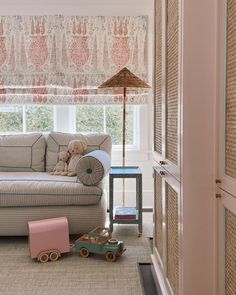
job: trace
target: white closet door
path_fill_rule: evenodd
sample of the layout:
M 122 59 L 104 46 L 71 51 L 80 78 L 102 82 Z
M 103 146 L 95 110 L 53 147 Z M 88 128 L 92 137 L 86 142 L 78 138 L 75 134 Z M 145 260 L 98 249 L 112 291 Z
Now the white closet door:
M 232 295 L 236 294 L 236 0 L 221 0 L 219 10 L 219 51 L 219 92 L 218 103 L 219 125 L 218 123 L 219 136 L 218 140 L 219 144 L 219 152 L 217 178 L 217 185 L 218 189 L 217 196 L 217 205 L 218 209 L 217 220 L 218 246 L 218 266 L 217 270 L 218 280 L 218 295 Z
M 154 118 L 154 159 L 165 169 L 175 176 L 180 181 L 180 83 L 181 47 L 181 27 L 180 0 L 156 0 L 156 21 L 155 62 L 155 73 Z
M 221 197 L 218 204 L 218 247 L 219 251 L 218 260 L 218 295 L 235 295 L 236 289 L 236 201 L 235 197 L 234 197 L 222 190 L 217 191 Z
M 157 271 L 162 273 L 163 283 L 168 294 L 173 294 L 175 295 L 182 294 L 182 270 L 181 266 L 182 260 L 181 261 L 182 234 L 181 213 L 180 184 L 174 177 L 159 166 L 154 168 L 155 197 L 154 216 L 155 223 L 154 234 L 154 255 L 157 262 L 155 266 L 159 268 Z
M 172 174 L 180 181 L 180 83 L 181 44 L 180 38 L 181 30 L 180 0 L 166 0 L 166 13 L 167 17 L 166 24 L 166 107 L 165 112 L 166 116 L 165 123 L 165 129 L 166 131 L 164 145 L 166 166 L 165 166 L 168 171 Z
M 161 156 L 163 154 L 162 150 L 163 136 L 163 105 L 164 107 L 163 100 L 163 72 L 164 68 L 163 57 L 164 50 L 163 46 L 164 42 L 163 37 L 164 39 L 163 28 L 163 23 L 165 20 L 162 12 L 163 6 L 162 0 L 156 0 L 155 5 L 156 18 L 155 29 L 155 36 L 156 40 L 155 45 L 155 75 L 154 98 L 154 152 Z
M 219 129 L 219 158 L 218 177 L 221 183 L 218 183 L 219 187 L 235 196 L 236 196 L 236 0 L 221 0 L 220 15 L 219 23 L 220 21 L 219 48 L 220 48 L 219 55 L 220 66 L 219 86 Z

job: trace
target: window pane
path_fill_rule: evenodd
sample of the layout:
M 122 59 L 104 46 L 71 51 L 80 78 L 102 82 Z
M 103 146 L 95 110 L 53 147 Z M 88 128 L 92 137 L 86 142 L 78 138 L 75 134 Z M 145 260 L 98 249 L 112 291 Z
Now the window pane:
M 53 130 L 54 128 L 53 123 L 54 119 L 53 108 L 52 106 L 26 106 L 26 131 L 29 132 L 39 132 L 37 131 L 49 132 Z
M 123 110 L 123 106 L 107 106 L 106 109 L 106 132 L 110 134 L 112 138 L 113 144 L 117 145 L 121 145 L 122 143 L 122 126 Z M 133 143 L 133 123 L 134 125 L 133 118 L 134 120 L 133 111 L 134 106 L 126 106 L 126 144 L 132 145 Z
M 22 132 L 23 130 L 23 117 L 22 106 L 1 106 L 0 109 L 0 132 Z
M 103 121 L 103 106 L 92 106 L 88 105 L 86 106 L 77 106 L 76 109 L 76 130 L 80 132 L 104 132 Z

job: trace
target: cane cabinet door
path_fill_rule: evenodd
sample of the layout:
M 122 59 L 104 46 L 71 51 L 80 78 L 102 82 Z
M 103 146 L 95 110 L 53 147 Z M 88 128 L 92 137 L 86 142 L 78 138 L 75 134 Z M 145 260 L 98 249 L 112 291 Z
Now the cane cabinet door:
M 219 90 L 218 109 L 219 119 L 218 123 L 219 137 L 219 153 L 217 177 L 217 185 L 218 189 L 217 198 L 218 213 L 217 217 L 218 229 L 218 280 L 219 284 L 218 288 L 219 294 L 231 295 L 236 294 L 236 94 L 236 38 L 236 0 L 221 0 L 219 10 L 219 22 L 220 26 L 219 37 Z
M 164 97 L 165 96 L 164 87 L 165 79 L 164 81 L 165 55 L 165 42 L 164 38 L 165 28 L 164 23 L 165 25 L 164 4 L 164 0 L 156 0 L 155 5 L 155 11 L 156 15 L 155 20 L 155 63 L 154 100 L 154 150 L 157 155 L 161 160 L 164 153 L 163 148 L 163 136 L 165 132 L 164 127 L 164 122 L 165 118 L 164 113 L 164 106 L 165 102 Z
M 156 0 L 156 18 L 155 62 L 155 75 L 154 108 L 154 159 L 162 166 L 169 171 L 179 179 L 180 179 L 180 75 L 181 53 L 181 47 L 180 36 L 181 30 L 180 11 L 180 5 L 181 1 L 177 0 Z
M 219 139 L 219 156 L 218 179 L 218 186 L 236 197 L 236 94 L 236 54 L 235 56 L 236 48 L 236 0 L 221 0 L 220 18 L 219 51 L 220 70 L 219 85 L 219 132 L 220 130 Z
M 236 206 L 235 197 L 229 194 L 224 191 L 219 189 L 218 192 L 218 196 L 220 196 L 218 204 L 218 233 L 219 231 L 218 239 L 219 237 L 218 246 L 219 251 L 218 260 L 218 295 L 236 295 Z
M 164 241 L 164 217 L 163 212 L 164 206 L 162 194 L 162 189 L 163 183 L 162 179 L 163 175 L 160 173 L 163 173 L 163 169 L 160 168 L 162 167 L 155 167 L 154 170 L 154 195 L 155 193 L 154 200 L 154 236 L 154 250 L 155 254 L 157 257 L 162 269 L 163 269 L 163 263 Z
M 155 197 L 154 214 L 155 223 L 154 234 L 154 255 L 158 265 L 157 268 L 160 268 L 156 271 L 159 273 L 161 272 L 162 282 L 167 293 L 168 294 L 181 294 L 182 287 L 181 282 L 181 245 L 182 235 L 181 237 L 182 229 L 181 218 L 180 183 L 172 176 L 166 172 L 161 166 L 154 168 Z

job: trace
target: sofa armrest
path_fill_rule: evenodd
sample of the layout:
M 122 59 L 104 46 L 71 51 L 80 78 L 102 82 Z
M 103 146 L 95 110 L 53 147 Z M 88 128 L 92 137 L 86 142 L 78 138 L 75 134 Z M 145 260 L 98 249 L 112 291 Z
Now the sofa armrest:
M 95 150 L 83 156 L 79 161 L 76 167 L 77 179 L 77 181 L 79 181 L 85 185 L 91 186 L 96 185 L 105 177 L 109 170 L 111 166 L 111 156 L 107 153 L 103 151 L 99 150 Z

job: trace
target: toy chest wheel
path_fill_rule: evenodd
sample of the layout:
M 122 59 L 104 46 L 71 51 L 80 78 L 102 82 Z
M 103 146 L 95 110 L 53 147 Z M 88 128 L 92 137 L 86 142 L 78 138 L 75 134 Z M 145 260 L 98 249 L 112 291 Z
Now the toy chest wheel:
M 42 262 L 47 262 L 50 258 L 50 260 L 54 261 L 58 259 L 62 253 L 70 252 L 69 234 L 69 230 L 68 221 L 66 217 L 61 217 L 57 218 L 54 218 L 35 221 L 28 221 L 29 237 L 29 247 L 31 258 L 38 258 L 38 260 Z

